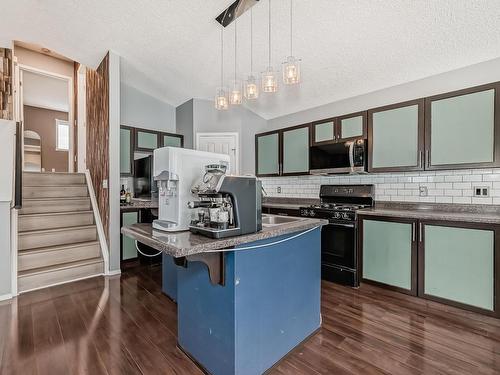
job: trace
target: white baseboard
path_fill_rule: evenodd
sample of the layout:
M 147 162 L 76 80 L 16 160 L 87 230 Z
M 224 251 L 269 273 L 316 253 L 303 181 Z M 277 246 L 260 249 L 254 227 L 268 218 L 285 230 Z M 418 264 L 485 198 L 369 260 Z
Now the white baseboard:
M 0 301 L 8 300 L 13 298 L 13 295 L 11 293 L 7 293 L 9 294 L 0 295 Z
M 111 270 L 106 272 L 105 276 L 110 276 L 119 275 L 121 274 L 121 270 L 119 269 L 117 270 Z

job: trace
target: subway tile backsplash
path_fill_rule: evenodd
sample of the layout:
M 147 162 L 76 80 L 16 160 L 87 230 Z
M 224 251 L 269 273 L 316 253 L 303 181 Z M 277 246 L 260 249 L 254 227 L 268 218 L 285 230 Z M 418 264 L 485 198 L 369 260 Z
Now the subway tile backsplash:
M 275 177 L 261 178 L 265 190 L 268 196 L 277 197 L 318 198 L 320 184 L 375 184 L 376 201 L 393 201 L 470 204 L 500 204 L 500 168 L 491 169 L 435 171 L 353 175 L 319 176 Z M 474 197 L 474 187 L 489 188 L 489 197 Z M 426 187 L 427 195 L 421 196 L 420 187 Z M 279 188 L 282 193 L 278 193 Z

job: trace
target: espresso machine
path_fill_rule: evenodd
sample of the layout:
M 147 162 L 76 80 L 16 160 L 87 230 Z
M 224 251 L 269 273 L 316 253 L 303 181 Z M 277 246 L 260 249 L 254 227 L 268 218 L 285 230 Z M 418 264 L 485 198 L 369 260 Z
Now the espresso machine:
M 174 147 L 165 147 L 154 150 L 154 179 L 158 185 L 159 197 L 158 201 L 159 207 L 158 219 L 153 221 L 153 228 L 165 231 L 179 231 L 188 230 L 192 219 L 193 212 L 187 207 L 187 202 L 192 200 L 197 197 L 191 191 L 192 186 L 204 172 L 207 163 L 212 163 L 224 166 L 229 169 L 230 157 L 227 155 Z
M 262 229 L 261 182 L 253 176 L 229 176 L 225 174 L 227 168 L 223 165 L 212 164 L 206 166 L 203 178 L 192 187 L 191 191 L 199 198 L 188 203 L 188 208 L 196 210 L 196 214 L 189 228 L 194 233 L 198 233 L 213 238 L 222 238 L 258 232 Z

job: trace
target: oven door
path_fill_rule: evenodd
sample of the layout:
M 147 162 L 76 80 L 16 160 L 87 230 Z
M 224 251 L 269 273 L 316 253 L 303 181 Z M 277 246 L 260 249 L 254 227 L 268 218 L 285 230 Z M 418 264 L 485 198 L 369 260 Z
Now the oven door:
M 325 264 L 333 265 L 351 270 L 355 270 L 356 265 L 355 260 L 355 250 L 356 246 L 355 231 L 355 225 L 353 221 L 352 223 L 330 223 L 322 227 L 321 240 L 322 263 Z

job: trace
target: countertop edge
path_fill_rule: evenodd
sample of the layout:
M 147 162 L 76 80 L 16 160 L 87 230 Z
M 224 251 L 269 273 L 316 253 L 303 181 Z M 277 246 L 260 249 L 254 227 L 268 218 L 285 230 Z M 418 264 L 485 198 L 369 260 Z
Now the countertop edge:
M 121 228 L 121 233 L 155 249 L 177 258 L 197 254 L 218 251 L 234 251 L 233 247 L 244 244 L 281 236 L 284 235 L 307 230 L 328 224 L 328 220 L 318 219 L 305 219 L 295 223 L 279 225 L 255 233 L 221 239 L 214 239 L 213 242 L 209 242 L 189 247 L 177 247 L 155 238 L 151 234 L 151 237 L 140 232 L 132 226 Z M 162 234 L 168 235 L 170 234 L 175 235 L 175 233 L 162 232 Z M 201 235 L 191 234 L 193 236 L 198 236 L 202 237 Z

